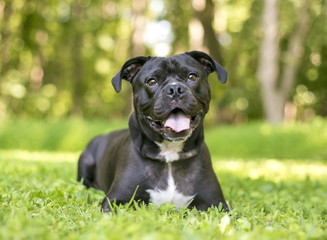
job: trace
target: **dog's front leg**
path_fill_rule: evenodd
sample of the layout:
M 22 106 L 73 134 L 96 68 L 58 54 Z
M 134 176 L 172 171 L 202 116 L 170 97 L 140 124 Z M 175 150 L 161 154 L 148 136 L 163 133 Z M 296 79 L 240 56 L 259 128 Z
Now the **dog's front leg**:
M 129 202 L 125 200 L 120 200 L 116 198 L 110 198 L 107 196 L 102 200 L 101 212 L 105 213 L 109 213 L 114 211 L 116 206 L 123 205 Z

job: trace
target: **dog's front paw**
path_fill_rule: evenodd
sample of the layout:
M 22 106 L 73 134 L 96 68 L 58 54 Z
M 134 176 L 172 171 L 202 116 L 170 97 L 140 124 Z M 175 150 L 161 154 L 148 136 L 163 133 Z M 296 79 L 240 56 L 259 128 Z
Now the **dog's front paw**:
M 111 202 L 108 197 L 105 197 L 102 202 L 101 208 L 101 212 L 104 213 L 110 213 L 114 211 L 114 207 L 115 203 Z

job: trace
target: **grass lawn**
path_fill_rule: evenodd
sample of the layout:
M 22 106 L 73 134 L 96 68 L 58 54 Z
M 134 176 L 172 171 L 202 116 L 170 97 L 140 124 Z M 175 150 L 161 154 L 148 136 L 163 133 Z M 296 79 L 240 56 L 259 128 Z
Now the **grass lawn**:
M 32 120 L 8 121 L 0 124 L 0 239 L 143 239 L 147 240 L 170 239 L 327 239 L 327 120 L 318 119 L 308 124 L 297 123 L 274 127 L 259 122 L 240 126 L 223 126 L 211 129 L 206 132 L 206 140 L 212 154 L 214 168 L 219 178 L 226 199 L 232 210 L 230 214 L 221 213 L 215 207 L 203 213 L 195 210 L 178 209 L 168 204 L 158 207 L 153 205 L 134 208 L 122 207 L 118 209 L 118 215 L 100 214 L 100 204 L 104 195 L 101 191 L 87 190 L 76 181 L 77 159 L 80 152 L 90 138 L 96 134 L 124 126 L 126 122 L 110 124 L 104 121 L 84 121 L 77 118 L 50 122 Z

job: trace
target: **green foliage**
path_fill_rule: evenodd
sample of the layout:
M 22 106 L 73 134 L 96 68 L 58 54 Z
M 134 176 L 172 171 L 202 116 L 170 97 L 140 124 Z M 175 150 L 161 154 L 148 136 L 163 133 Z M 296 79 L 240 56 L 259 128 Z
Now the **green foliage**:
M 118 6 L 114 1 L 57 1 L 51 0 L 41 1 L 31 1 L 14 0 L 10 1 L 0 1 L 1 36 L 0 41 L 0 70 L 1 82 L 0 114 L 8 113 L 11 115 L 43 117 L 64 116 L 72 114 L 77 115 L 83 115 L 103 116 L 110 104 L 112 116 L 130 111 L 129 102 L 122 100 L 113 101 L 114 91 L 109 82 L 111 76 L 118 72 L 118 65 L 127 58 L 127 51 L 126 47 L 128 43 L 130 30 L 129 19 L 122 17 L 128 14 L 129 1 L 121 1 Z M 118 8 L 126 9 L 121 12 Z
M 130 88 L 126 83 L 119 95 L 115 93 L 109 80 L 118 72 L 123 62 L 132 57 L 134 16 L 132 6 L 136 0 L 113 1 L 109 0 L 100 1 L 80 0 L 53 0 L 35 1 L 12 0 L 8 1 L 0 0 L 0 120 L 7 116 L 59 117 L 68 116 L 107 117 L 109 112 L 112 119 L 128 115 L 131 109 Z M 258 55 L 261 38 L 260 25 L 263 0 L 235 0 L 213 1 L 215 18 L 212 24 L 218 39 L 224 59 L 223 66 L 230 72 L 227 87 L 212 83 L 213 109 L 214 121 L 237 122 L 263 117 L 259 86 L 255 75 L 258 62 Z M 310 3 L 310 30 L 304 42 L 304 52 L 292 95 L 288 100 L 296 105 L 299 119 L 309 120 L 313 115 L 326 115 L 326 47 L 327 37 L 325 1 L 313 0 Z M 190 51 L 191 39 L 199 33 L 190 31 L 190 23 L 197 17 L 190 1 L 182 0 L 174 1 L 150 0 L 143 17 L 149 23 L 164 20 L 171 24 L 172 40 L 169 42 L 172 54 Z M 296 27 L 297 10 L 302 2 L 288 0 L 280 1 L 280 46 L 282 51 L 280 64 L 283 65 L 285 51 L 289 45 L 289 39 Z M 145 44 L 145 55 L 155 55 L 152 48 Z M 157 6 L 157 11 L 152 10 L 153 6 Z M 303 91 L 297 92 L 298 85 Z

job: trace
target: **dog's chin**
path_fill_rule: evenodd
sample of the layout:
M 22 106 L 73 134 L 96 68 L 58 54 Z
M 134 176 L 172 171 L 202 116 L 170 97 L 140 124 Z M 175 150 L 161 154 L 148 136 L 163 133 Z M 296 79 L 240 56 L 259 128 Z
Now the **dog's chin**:
M 172 142 L 184 142 L 191 136 L 193 132 L 199 125 L 204 115 L 202 109 L 199 113 L 194 116 L 188 116 L 189 120 L 190 120 L 189 127 L 189 128 L 180 131 L 176 131 L 173 129 L 169 127 L 165 127 L 167 119 L 159 120 L 153 119 L 153 118 L 149 116 L 145 116 L 145 119 L 150 128 L 161 135 L 164 139 L 169 141 Z

